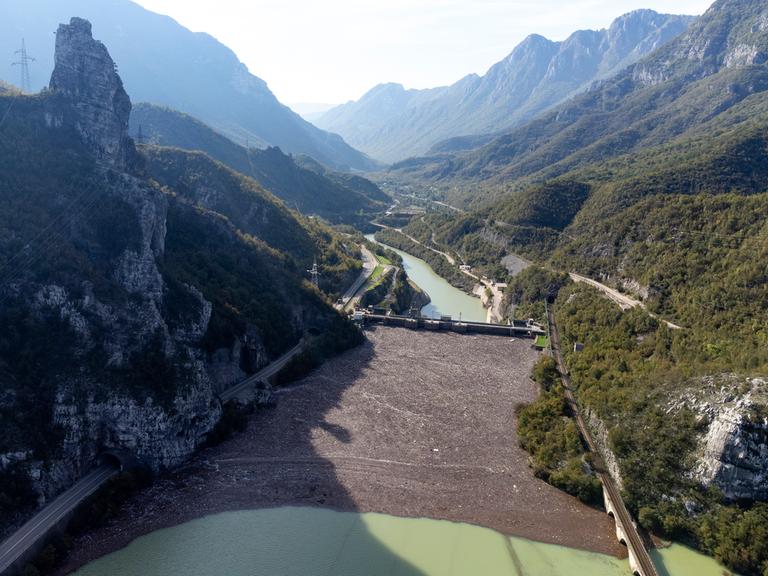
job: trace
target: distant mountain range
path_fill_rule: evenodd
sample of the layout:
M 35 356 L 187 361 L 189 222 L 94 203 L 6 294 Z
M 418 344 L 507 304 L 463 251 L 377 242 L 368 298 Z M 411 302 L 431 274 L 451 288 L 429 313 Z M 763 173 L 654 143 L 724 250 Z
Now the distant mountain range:
M 397 172 L 418 176 L 458 191 L 453 201 L 483 202 L 482 195 L 477 195 L 477 182 L 483 182 L 485 189 L 507 190 L 513 181 L 513 190 L 548 180 L 591 165 L 605 165 L 608 160 L 630 154 L 634 155 L 681 138 L 695 138 L 713 143 L 720 122 L 728 126 L 761 118 L 760 102 L 768 89 L 768 21 L 758 19 L 763 3 L 756 0 L 721 0 L 678 38 L 628 68 L 526 124 L 499 136 L 484 146 L 468 152 L 410 159 L 394 167 Z M 680 164 L 673 168 L 681 173 L 690 164 Z
M 318 119 L 328 111 L 336 107 L 336 104 L 316 103 L 289 103 L 289 107 L 303 118 L 308 121 L 312 122 Z
M 286 152 L 307 154 L 326 165 L 338 169 L 370 169 L 375 164 L 363 154 L 352 148 L 340 136 L 320 130 L 280 103 L 261 79 L 253 75 L 231 50 L 207 34 L 191 32 L 170 18 L 153 13 L 128 0 L 3 0 L 0 22 L 0 53 L 10 55 L 0 63 L 0 78 L 15 83 L 20 70 L 11 66 L 11 56 L 25 38 L 30 54 L 37 59 L 31 66 L 32 88 L 38 90 L 46 86 L 53 66 L 53 34 L 59 22 L 66 21 L 72 16 L 83 16 L 92 22 L 95 35 L 108 45 L 118 63 L 127 89 L 136 100 L 170 107 L 195 116 L 239 143 L 257 146 L 278 146 Z
M 412 156 L 425 154 L 440 141 L 459 136 L 495 133 L 517 126 L 588 88 L 595 81 L 610 77 L 681 34 L 694 21 L 695 17 L 659 14 L 651 10 L 639 10 L 620 17 L 607 30 L 579 30 L 562 42 L 555 42 L 538 35 L 530 35 L 506 58 L 492 67 L 485 76 L 469 75 L 451 86 L 425 90 L 405 90 L 400 84 L 383 84 L 374 88 L 359 100 L 336 107 L 315 121 L 318 126 L 339 133 L 354 146 L 381 161 L 394 162 Z

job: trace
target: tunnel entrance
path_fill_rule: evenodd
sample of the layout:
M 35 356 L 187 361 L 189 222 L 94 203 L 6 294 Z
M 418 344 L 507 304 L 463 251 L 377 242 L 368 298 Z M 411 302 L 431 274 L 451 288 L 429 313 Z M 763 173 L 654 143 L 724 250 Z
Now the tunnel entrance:
M 118 470 L 123 471 L 123 463 L 121 459 L 115 454 L 111 452 L 103 452 L 97 457 L 96 462 L 96 466 L 110 466 Z
M 96 466 L 110 466 L 121 472 L 132 472 L 145 467 L 139 459 L 134 454 L 129 451 L 115 448 L 111 448 L 102 450 L 95 459 Z

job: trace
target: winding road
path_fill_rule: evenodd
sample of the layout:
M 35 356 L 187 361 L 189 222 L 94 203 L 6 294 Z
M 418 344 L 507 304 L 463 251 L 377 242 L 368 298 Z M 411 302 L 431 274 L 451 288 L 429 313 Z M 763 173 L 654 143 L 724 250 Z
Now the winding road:
M 624 310 L 628 310 L 636 307 L 640 307 L 653 318 L 665 324 L 670 328 L 674 330 L 681 330 L 682 327 L 669 321 L 662 319 L 648 310 L 645 304 L 595 280 L 572 272 L 568 274 L 574 282 L 587 284 L 597 289 L 610 299 L 620 306 Z
M 361 244 L 361 251 L 363 259 L 363 270 L 356 280 L 344 294 L 335 306 L 337 310 L 342 311 L 350 308 L 358 299 L 357 294 L 366 283 L 375 270 L 377 265 L 377 261 L 376 257 L 368 248 Z
M 229 388 L 220 394 L 219 397 L 222 403 L 234 400 L 248 401 L 252 400 L 255 385 L 259 382 L 268 380 L 282 370 L 292 359 L 303 351 L 307 343 L 303 337 L 300 342 L 277 359 L 261 370 Z M 374 254 L 362 244 L 361 249 L 363 260 L 363 271 L 341 298 L 341 302 L 336 304 L 335 308 L 341 312 L 355 302 L 356 295 L 365 284 L 373 273 L 377 265 L 377 260 Z
M 392 227 L 378 223 L 372 222 L 373 225 L 383 229 L 393 230 L 401 234 L 416 244 L 421 246 L 443 257 L 452 265 L 456 265 L 456 261 L 452 256 L 447 253 L 440 251 L 425 244 L 413 237 L 404 232 L 402 229 Z
M 115 466 L 105 465 L 94 470 L 88 474 L 44 508 L 0 545 L 0 574 L 4 574 L 10 568 L 31 548 L 63 519 L 119 471 Z

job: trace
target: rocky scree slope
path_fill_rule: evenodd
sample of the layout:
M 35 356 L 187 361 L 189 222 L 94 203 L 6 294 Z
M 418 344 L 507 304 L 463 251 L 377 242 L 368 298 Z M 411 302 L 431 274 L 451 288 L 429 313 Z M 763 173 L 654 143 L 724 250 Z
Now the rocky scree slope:
M 131 105 L 104 45 L 92 38 L 90 22 L 77 18 L 58 28 L 55 67 L 49 91 L 37 96 L 1 96 L 0 109 L 8 112 L 0 133 L 0 390 L 0 502 L 4 527 L 62 490 L 89 469 L 99 451 L 112 447 L 127 448 L 156 471 L 180 464 L 206 437 L 222 415 L 216 392 L 261 367 L 294 344 L 310 326 L 332 339 L 328 352 L 356 343 L 355 332 L 304 279 L 304 270 L 315 254 L 330 263 L 326 289 L 337 292 L 357 275 L 359 266 L 330 231 L 294 214 L 254 182 L 199 154 L 193 157 L 195 174 L 187 173 L 184 157 L 172 171 L 173 155 L 164 159 L 163 186 L 148 176 L 155 159 L 141 157 L 127 133 Z

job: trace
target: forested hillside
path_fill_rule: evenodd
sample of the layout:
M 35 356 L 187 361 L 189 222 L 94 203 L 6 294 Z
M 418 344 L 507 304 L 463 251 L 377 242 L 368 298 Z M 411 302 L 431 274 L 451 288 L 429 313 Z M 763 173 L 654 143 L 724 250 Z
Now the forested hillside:
M 172 147 L 203 152 L 233 169 L 256 180 L 266 189 L 284 201 L 286 205 L 308 215 L 318 215 L 333 223 L 352 223 L 365 221 L 386 207 L 387 196 L 374 184 L 359 176 L 339 173 L 325 169 L 317 162 L 318 169 L 307 169 L 292 157 L 285 154 L 278 148 L 257 149 L 240 146 L 193 117 L 165 108 L 140 103 L 132 110 L 130 124 L 131 135 L 137 136 L 141 132 L 142 140 L 150 146 Z
M 461 216 L 441 210 L 409 225 L 405 231 L 425 242 L 434 239 L 496 278 L 506 276 L 502 261 L 510 253 L 527 257 L 535 265 L 510 281 L 508 315 L 543 315 L 542 298 L 558 290 L 541 291 L 543 279 L 571 271 L 599 280 L 642 301 L 643 306 L 625 312 L 590 286 L 566 283 L 553 303 L 574 385 L 597 436 L 617 457 L 615 470 L 629 505 L 641 524 L 658 534 L 698 546 L 742 574 L 764 574 L 768 566 L 768 550 L 753 538 L 768 533 L 764 448 L 768 443 L 768 67 L 768 6 L 756 0 L 720 0 L 683 35 L 628 70 L 527 125 L 470 154 L 411 161 L 401 167 L 401 174 L 424 178 L 421 188 L 438 185 L 430 194 L 479 206 Z M 571 450 L 555 458 L 562 435 L 543 447 L 540 426 L 557 402 L 555 387 L 526 413 L 524 434 L 547 474 L 573 491 L 586 484 L 563 482 L 573 471 Z M 455 191 L 441 194 L 440 183 Z
M 127 134 L 130 102 L 105 46 L 93 40 L 89 22 L 76 18 L 58 29 L 57 64 L 50 90 L 39 96 L 0 96 L 0 231 L 0 452 L 0 531 L 40 501 L 54 496 L 92 466 L 95 455 L 109 446 L 129 449 L 156 471 L 177 465 L 209 436 L 222 414 L 217 394 L 295 345 L 309 330 L 322 334 L 319 348 L 329 355 L 358 343 L 360 334 L 328 304 L 360 273 L 357 255 L 331 230 L 292 211 L 256 183 L 202 154 L 153 148 L 137 150 Z M 309 283 L 306 271 L 316 256 L 323 267 L 322 292 Z
M 753 97 L 764 92 L 768 86 L 765 62 L 766 24 L 762 23 L 762 3 L 739 0 L 720 0 L 684 34 L 616 76 L 602 82 L 583 95 L 578 96 L 546 114 L 474 151 L 453 155 L 442 155 L 412 160 L 394 167 L 397 174 L 425 178 L 444 191 L 451 202 L 475 204 L 494 199 L 532 183 L 541 182 L 624 155 L 631 157 L 648 149 L 681 138 L 711 135 L 736 121 L 747 122 L 754 106 L 757 114 L 763 108 Z

